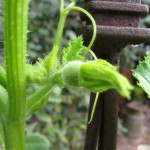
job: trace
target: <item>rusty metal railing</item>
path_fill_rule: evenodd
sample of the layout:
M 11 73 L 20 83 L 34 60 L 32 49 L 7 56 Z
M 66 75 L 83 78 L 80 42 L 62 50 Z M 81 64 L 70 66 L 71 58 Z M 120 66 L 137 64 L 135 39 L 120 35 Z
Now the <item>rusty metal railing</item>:
M 132 44 L 136 44 L 145 42 L 150 40 L 150 31 L 139 27 L 139 23 L 141 16 L 148 13 L 148 6 L 141 4 L 141 0 L 85 0 L 84 8 L 86 8 L 93 16 L 96 22 L 97 26 L 97 37 L 95 43 L 93 47 L 94 52 L 96 53 L 98 57 L 103 58 L 115 65 L 118 65 L 121 49 L 127 45 Z M 109 90 L 109 91 L 102 93 L 99 98 L 92 123 L 89 125 L 87 125 L 86 138 L 85 143 L 84 150 L 96 150 L 97 147 L 100 150 L 116 150 L 117 125 L 118 113 L 118 109 L 117 92 L 114 90 Z M 85 44 L 89 42 L 92 34 L 92 27 L 89 20 L 85 17 L 83 17 L 83 20 L 86 21 L 86 25 L 83 29 L 83 35 L 85 42 Z M 89 109 L 89 117 L 90 115 L 92 106 L 94 102 L 94 94 L 91 94 L 91 97 Z

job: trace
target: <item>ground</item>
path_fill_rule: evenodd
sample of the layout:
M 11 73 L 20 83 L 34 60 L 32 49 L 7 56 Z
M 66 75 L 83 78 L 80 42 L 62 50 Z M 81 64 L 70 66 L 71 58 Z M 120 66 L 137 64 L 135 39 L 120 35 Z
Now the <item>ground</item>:
M 143 110 L 144 120 L 144 126 L 142 127 L 142 131 L 140 135 L 138 136 L 140 137 L 135 138 L 131 138 L 125 135 L 126 134 L 119 133 L 118 135 L 117 150 L 150 150 L 150 107 L 145 107 L 145 105 Z M 145 147 L 141 146 L 143 145 L 147 145 Z M 140 149 L 137 148 L 140 147 L 144 147 Z

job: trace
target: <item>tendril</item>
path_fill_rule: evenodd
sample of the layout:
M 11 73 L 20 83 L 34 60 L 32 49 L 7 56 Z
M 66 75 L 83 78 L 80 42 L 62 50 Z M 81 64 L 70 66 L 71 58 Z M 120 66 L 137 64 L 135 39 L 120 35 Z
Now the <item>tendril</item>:
M 75 10 L 79 11 L 83 13 L 91 20 L 93 28 L 93 33 L 92 38 L 88 46 L 83 55 L 86 56 L 86 55 L 90 50 L 96 38 L 96 24 L 94 19 L 91 14 L 84 9 L 76 6 L 69 6 L 64 10 L 67 12 L 72 11 L 70 10 Z
M 95 110 L 98 99 L 100 93 L 96 93 L 96 97 L 95 98 L 94 103 L 91 114 L 90 119 L 88 122 L 89 125 L 91 122 L 92 122 Z

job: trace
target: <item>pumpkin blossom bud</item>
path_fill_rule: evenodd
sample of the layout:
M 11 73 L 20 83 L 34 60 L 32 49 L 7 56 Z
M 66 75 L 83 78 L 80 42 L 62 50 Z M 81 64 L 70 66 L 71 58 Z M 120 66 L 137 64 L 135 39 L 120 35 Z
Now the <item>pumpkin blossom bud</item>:
M 112 88 L 116 89 L 121 95 L 129 99 L 130 99 L 130 93 L 133 88 L 133 87 L 124 76 L 117 72 L 116 67 L 112 65 L 106 61 L 101 59 L 98 60 L 86 62 L 77 61 L 73 61 L 65 65 L 62 70 L 62 74 L 63 82 L 67 84 L 67 85 L 76 86 L 81 86 L 86 88 L 92 92 L 100 92 L 100 93 Z
M 113 88 L 117 90 L 121 95 L 129 99 L 130 99 L 130 93 L 133 88 L 133 87 L 129 82 L 124 76 L 117 72 L 116 67 L 115 67 L 109 63 L 104 60 L 94 60 L 96 61 L 92 61 L 84 63 L 80 68 L 79 81 L 79 85 L 84 87 L 88 89 L 93 92 L 103 92 L 109 89 Z

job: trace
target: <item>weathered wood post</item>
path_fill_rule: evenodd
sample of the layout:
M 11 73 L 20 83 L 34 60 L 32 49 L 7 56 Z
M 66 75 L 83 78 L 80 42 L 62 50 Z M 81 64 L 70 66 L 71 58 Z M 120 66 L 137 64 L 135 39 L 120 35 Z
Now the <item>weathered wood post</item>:
M 115 65 L 118 65 L 120 54 L 122 48 L 129 44 L 136 44 L 144 42 L 150 40 L 150 32 L 146 29 L 141 29 L 139 26 L 140 17 L 148 12 L 148 7 L 141 4 L 141 0 L 85 0 L 85 4 L 84 6 L 93 16 L 97 24 L 97 37 L 93 49 L 99 58 L 103 58 Z M 115 90 L 110 90 L 102 94 L 99 98 L 98 102 L 92 123 L 89 125 L 87 125 L 86 139 L 85 143 L 84 150 L 96 150 L 97 147 L 100 150 L 116 150 L 117 121 L 118 117 L 118 107 L 117 94 Z M 83 29 L 83 33 L 85 42 L 85 44 L 89 42 L 92 32 L 92 28 L 89 20 L 85 17 L 83 17 L 83 20 L 86 21 L 86 25 Z M 94 94 L 91 94 L 91 97 L 89 111 L 89 115 L 90 117 L 91 110 L 94 100 Z

